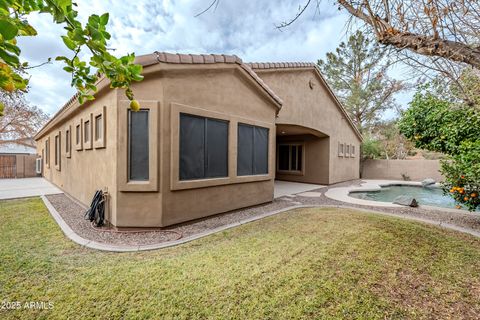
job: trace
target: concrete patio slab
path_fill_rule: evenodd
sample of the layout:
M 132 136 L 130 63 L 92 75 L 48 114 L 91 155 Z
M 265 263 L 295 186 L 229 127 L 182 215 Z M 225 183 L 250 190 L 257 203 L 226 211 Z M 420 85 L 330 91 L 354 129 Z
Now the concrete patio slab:
M 40 177 L 36 178 L 30 178 L 8 179 L 0 179 L 0 200 L 9 199 L 20 198 L 63 193 L 62 191 L 43 178 Z
M 323 194 L 320 192 L 305 192 L 303 193 L 296 194 L 299 196 L 306 197 L 319 197 Z
M 278 198 L 284 196 L 290 196 L 295 194 L 302 193 L 320 188 L 325 187 L 324 185 L 312 184 L 301 183 L 285 181 L 275 180 L 274 191 L 274 198 Z

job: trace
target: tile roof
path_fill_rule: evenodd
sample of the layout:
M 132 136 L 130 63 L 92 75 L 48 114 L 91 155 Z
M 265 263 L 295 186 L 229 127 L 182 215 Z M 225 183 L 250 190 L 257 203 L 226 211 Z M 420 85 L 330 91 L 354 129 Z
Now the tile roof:
M 212 64 L 216 63 L 237 64 L 251 76 L 274 100 L 280 107 L 283 103 L 282 99 L 255 73 L 249 65 L 245 63 L 237 55 L 211 54 L 184 54 L 161 52 L 156 51 L 152 54 L 149 54 L 137 57 L 135 62 L 144 66 L 148 66 L 159 63 L 184 64 Z
M 315 63 L 311 62 L 279 62 L 275 63 L 269 62 L 260 63 L 256 62 L 251 62 L 253 63 L 247 63 L 248 66 L 253 69 L 270 69 L 291 68 L 311 68 L 315 67 Z

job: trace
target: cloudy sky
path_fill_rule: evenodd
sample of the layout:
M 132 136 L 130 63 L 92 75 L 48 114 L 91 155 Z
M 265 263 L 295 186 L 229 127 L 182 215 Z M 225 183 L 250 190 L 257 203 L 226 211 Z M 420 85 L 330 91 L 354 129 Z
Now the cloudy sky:
M 89 14 L 110 12 L 109 31 L 112 37 L 109 47 L 114 48 L 116 55 L 134 52 L 138 55 L 159 51 L 190 53 L 215 53 L 236 54 L 245 61 L 316 61 L 320 58 L 324 58 L 326 52 L 334 50 L 340 42 L 346 39 L 345 24 L 348 18 L 344 12 L 340 12 L 329 0 L 324 1 L 318 11 L 312 6 L 292 25 L 280 31 L 275 26 L 292 18 L 304 0 L 251 0 L 247 1 L 229 0 L 221 0 L 216 10 L 211 10 L 198 17 L 194 16 L 209 6 L 211 0 L 140 0 L 125 2 L 109 0 L 98 1 L 88 0 L 77 0 L 80 19 L 85 21 Z M 31 70 L 31 89 L 27 96 L 27 100 L 53 115 L 75 92 L 70 86 L 70 75 L 62 70 L 63 64 L 58 61 Z M 39 36 L 31 38 L 19 40 L 23 58 L 33 65 L 40 64 L 59 55 L 70 55 L 60 38 L 65 32 L 62 27 L 52 23 L 50 15 L 32 15 L 29 22 L 37 29 Z M 409 100 L 403 95 L 398 98 L 403 103 Z

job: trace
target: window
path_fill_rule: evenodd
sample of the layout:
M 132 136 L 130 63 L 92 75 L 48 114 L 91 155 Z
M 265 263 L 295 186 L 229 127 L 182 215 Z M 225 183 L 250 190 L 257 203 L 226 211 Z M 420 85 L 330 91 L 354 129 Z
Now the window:
M 59 170 L 60 170 L 61 152 L 61 133 L 59 132 L 56 136 L 55 134 L 54 157 L 54 164 L 56 169 Z
M 84 127 L 84 142 L 87 143 L 89 142 L 90 138 L 90 122 L 88 119 L 86 122 L 85 120 Z
M 48 169 L 50 166 L 50 140 L 48 137 L 45 141 L 45 164 Z
M 339 157 L 343 157 L 344 155 L 344 145 L 343 143 L 339 143 L 338 146 L 338 155 Z
M 94 139 L 94 148 L 98 149 L 107 147 L 106 146 L 106 106 L 102 107 L 101 112 L 95 114 L 93 125 L 94 125 L 94 131 L 93 129 Z
M 95 141 L 98 141 L 102 139 L 103 131 L 103 123 L 102 116 L 101 114 L 95 117 Z
M 355 146 L 353 145 L 351 145 L 350 149 L 351 153 L 351 157 L 355 157 Z
M 269 129 L 261 127 L 238 123 L 238 136 L 237 159 L 237 175 L 240 176 L 251 175 L 268 174 L 268 153 Z
M 70 158 L 71 156 L 71 126 L 68 126 L 68 127 L 65 132 L 65 153 L 67 158 Z
M 179 148 L 180 152 L 179 163 L 179 174 L 180 180 L 189 180 L 224 177 L 228 177 L 228 121 L 196 116 L 188 114 L 180 113 L 180 131 Z
M 76 127 L 76 143 L 77 145 L 81 143 L 81 126 L 79 123 Z
M 119 156 L 117 166 L 119 170 L 117 180 L 119 190 L 123 192 L 150 192 L 159 190 L 158 178 L 159 160 L 160 155 L 159 148 L 161 135 L 158 129 L 159 119 L 159 105 L 158 101 L 140 101 L 141 109 L 136 112 L 132 111 L 129 106 L 130 100 L 119 100 L 117 112 L 115 119 L 119 119 L 117 132 L 118 138 L 116 141 L 116 152 Z M 105 142 L 106 134 L 105 112 L 102 114 L 103 142 Z
M 350 146 L 349 144 L 345 144 L 345 154 L 344 152 L 345 157 L 350 157 Z
M 149 110 L 140 110 L 136 112 L 128 110 L 128 181 L 149 181 Z
M 297 144 L 280 144 L 278 150 L 278 171 L 296 171 L 301 172 L 303 169 L 303 145 Z

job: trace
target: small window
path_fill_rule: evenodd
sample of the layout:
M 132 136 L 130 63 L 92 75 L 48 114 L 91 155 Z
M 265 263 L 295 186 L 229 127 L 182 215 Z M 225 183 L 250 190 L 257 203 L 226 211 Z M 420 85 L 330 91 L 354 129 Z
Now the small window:
M 86 122 L 85 120 L 84 127 L 84 142 L 87 143 L 90 141 L 90 122 L 88 119 Z
M 102 115 L 99 115 L 95 117 L 95 140 L 97 141 L 102 139 L 103 128 L 103 124 Z
M 81 140 L 81 126 L 80 124 L 76 126 L 76 143 L 77 145 L 80 144 Z
M 68 126 L 68 127 L 65 132 L 65 153 L 67 158 L 70 158 L 71 156 L 71 126 Z
M 355 157 L 355 146 L 353 145 L 352 144 L 350 148 L 351 152 L 351 157 Z
M 149 134 L 148 136 L 149 128 L 149 111 L 143 109 L 135 112 L 128 109 L 128 181 L 149 181 Z
M 301 172 L 303 167 L 303 145 L 297 144 L 280 144 L 278 150 L 278 171 L 290 171 Z
M 60 132 L 56 135 L 55 136 L 54 155 L 54 160 L 55 168 L 58 170 L 60 170 L 61 152 L 61 136 Z
M 343 157 L 344 155 L 344 145 L 343 143 L 339 143 L 338 146 L 338 155 L 339 157 Z
M 229 121 L 203 117 L 180 113 L 180 136 L 179 177 L 181 181 L 211 178 L 228 177 L 228 131 Z
M 65 152 L 68 153 L 70 149 L 70 141 L 69 143 L 70 137 L 70 131 L 68 130 L 66 130 L 65 135 Z
M 50 165 L 50 140 L 48 137 L 45 141 L 45 163 L 46 167 L 49 167 Z
M 345 146 L 346 150 L 345 148 L 345 157 L 349 157 L 350 155 L 350 146 L 351 145 L 347 144 Z
M 240 176 L 251 175 L 268 174 L 268 153 L 269 129 L 261 127 L 238 123 L 238 136 L 237 159 L 237 175 Z

